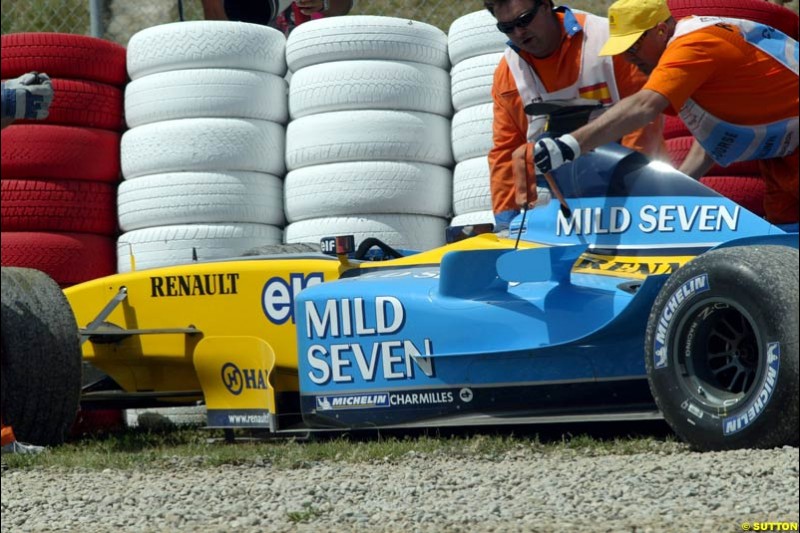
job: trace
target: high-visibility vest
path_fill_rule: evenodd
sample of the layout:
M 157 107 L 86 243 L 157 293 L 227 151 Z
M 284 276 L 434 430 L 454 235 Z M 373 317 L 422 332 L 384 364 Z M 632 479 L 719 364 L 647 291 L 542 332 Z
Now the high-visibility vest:
M 798 115 L 768 124 L 744 125 L 727 122 L 711 114 L 690 98 L 681 109 L 679 115 L 693 135 L 713 159 L 721 166 L 726 166 L 736 161 L 754 160 L 784 157 L 797 149 L 800 126 Z M 798 42 L 775 29 L 752 21 L 719 17 L 694 17 L 681 18 L 669 43 L 677 38 L 706 27 L 721 24 L 738 27 L 745 41 L 772 57 L 787 69 L 798 75 Z
M 572 85 L 553 92 L 548 92 L 532 67 L 513 48 L 507 48 L 504 55 L 515 81 L 523 105 L 555 100 L 583 98 L 597 100 L 607 104 L 617 103 L 620 98 L 614 74 L 614 67 L 612 57 L 599 55 L 600 50 L 609 37 L 609 31 L 607 19 L 586 13 L 582 34 L 581 66 L 577 81 Z M 547 117 L 539 115 L 527 115 L 528 123 L 527 138 L 528 142 L 534 142 L 545 127 Z

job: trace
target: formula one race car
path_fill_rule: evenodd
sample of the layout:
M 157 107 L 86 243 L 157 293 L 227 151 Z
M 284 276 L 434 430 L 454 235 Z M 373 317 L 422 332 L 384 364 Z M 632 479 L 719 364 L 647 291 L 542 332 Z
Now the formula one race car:
M 555 172 L 553 186 L 563 194 L 564 202 L 552 201 L 516 218 L 507 236 L 486 232 L 428 251 L 374 262 L 354 258 L 346 240 L 324 241 L 327 252 L 259 255 L 119 274 L 66 289 L 67 307 L 59 291 L 37 274 L 12 268 L 3 271 L 3 417 L 29 442 L 61 439 L 78 401 L 74 361 L 78 343 L 71 311 L 78 322 L 84 360 L 108 376 L 85 386 L 79 397 L 84 407 L 107 404 L 135 406 L 206 404 L 209 428 L 262 428 L 280 434 L 299 430 L 528 423 L 533 422 L 665 418 L 678 435 L 698 449 L 781 446 L 798 442 L 798 234 L 785 232 L 677 171 L 612 143 Z

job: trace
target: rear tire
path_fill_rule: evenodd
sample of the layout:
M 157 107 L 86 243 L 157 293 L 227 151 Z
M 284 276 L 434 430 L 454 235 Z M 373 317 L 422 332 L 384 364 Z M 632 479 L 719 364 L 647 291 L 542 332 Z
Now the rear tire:
M 81 353 L 76 322 L 70 306 L 57 284 L 42 272 L 30 269 L 4 267 L 1 272 L 2 292 L 2 372 L 0 376 L 2 383 L 2 423 L 12 426 L 16 437 L 23 442 L 49 446 L 61 444 L 67 436 L 78 411 L 81 383 Z
M 770 448 L 797 443 L 798 436 L 798 250 L 781 246 L 758 245 L 720 249 L 699 256 L 672 275 L 656 298 L 649 318 L 645 342 L 646 367 L 652 394 L 665 419 L 678 435 L 696 449 L 713 450 L 744 448 Z

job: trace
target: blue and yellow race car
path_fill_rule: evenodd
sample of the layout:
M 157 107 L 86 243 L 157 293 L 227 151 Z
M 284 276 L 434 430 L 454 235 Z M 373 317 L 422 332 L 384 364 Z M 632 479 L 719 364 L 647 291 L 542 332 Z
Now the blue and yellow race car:
M 119 274 L 66 289 L 66 298 L 40 275 L 17 269 L 3 270 L 3 420 L 13 424 L 24 440 L 49 443 L 62 439 L 77 405 L 149 406 L 206 404 L 209 428 L 263 428 L 276 434 L 331 429 L 537 423 L 551 421 L 665 419 L 679 436 L 698 449 L 781 446 L 798 443 L 798 234 L 785 232 L 674 169 L 612 143 L 553 173 L 556 199 L 516 217 L 507 234 L 473 234 L 475 227 L 454 230 L 461 239 L 436 249 L 414 254 L 398 253 L 380 242 L 384 261 L 368 261 L 345 239 L 324 240 L 324 252 L 273 253 Z M 79 351 L 84 362 L 103 372 L 98 380 L 78 388 Z M 53 407 L 45 413 L 33 405 Z M 58 377 L 45 376 L 58 367 Z

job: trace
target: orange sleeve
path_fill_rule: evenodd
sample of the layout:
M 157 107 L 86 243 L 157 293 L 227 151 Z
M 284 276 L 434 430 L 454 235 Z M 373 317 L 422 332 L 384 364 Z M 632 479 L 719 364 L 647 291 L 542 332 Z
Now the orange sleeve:
M 490 185 L 493 208 L 495 213 L 510 209 L 517 209 L 511 161 L 512 152 L 521 145 L 527 143 L 527 120 L 516 85 L 505 58 L 502 58 L 495 72 L 492 89 L 493 107 L 493 146 L 488 155 L 490 174 Z
M 621 141 L 622 145 L 645 154 L 652 159 L 668 161 L 669 157 L 663 137 L 663 115 L 659 117 L 644 127 L 625 135 Z M 625 98 L 638 92 L 645 84 L 648 77 L 634 65 L 626 61 L 622 55 L 615 55 L 613 59 L 614 71 L 620 98 Z
M 779 63 L 772 57 L 743 39 L 739 28 L 716 24 L 677 38 L 668 46 L 644 87 L 667 97 L 673 111 L 679 111 L 690 98 L 706 111 L 722 120 L 739 124 L 761 124 L 798 116 L 798 79 L 796 74 Z
M 651 74 L 644 87 L 659 93 L 668 100 L 673 111 L 678 112 L 697 89 L 716 73 L 721 64 L 720 60 L 734 50 L 726 50 L 725 41 L 713 38 L 707 30 L 699 30 L 677 39 L 667 46 L 658 64 Z

